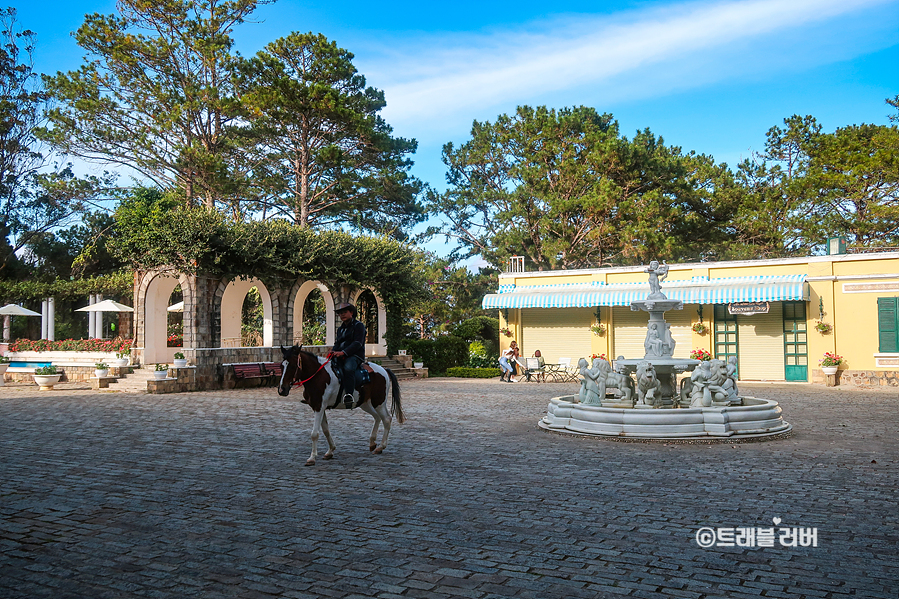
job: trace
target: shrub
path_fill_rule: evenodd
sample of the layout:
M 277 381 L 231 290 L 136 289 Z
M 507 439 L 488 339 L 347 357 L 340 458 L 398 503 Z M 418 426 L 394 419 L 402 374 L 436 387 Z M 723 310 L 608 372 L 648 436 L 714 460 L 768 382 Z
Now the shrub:
M 35 369 L 34 372 L 35 375 L 53 375 L 60 374 L 57 369 L 55 365 L 47 365 L 49 366 L 40 367 Z
M 442 375 L 450 368 L 465 365 L 468 360 L 468 345 L 463 339 L 450 335 L 439 337 L 433 340 L 407 340 L 406 344 L 411 354 L 424 364 L 432 375 Z
M 457 367 L 447 369 L 446 376 L 464 378 L 492 378 L 500 376 L 501 372 L 499 368 L 479 368 Z

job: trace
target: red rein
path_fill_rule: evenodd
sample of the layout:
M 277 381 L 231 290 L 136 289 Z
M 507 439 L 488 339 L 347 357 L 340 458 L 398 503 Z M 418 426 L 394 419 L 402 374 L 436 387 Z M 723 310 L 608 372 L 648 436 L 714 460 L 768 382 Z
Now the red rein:
M 329 353 L 326 358 L 327 358 L 325 362 L 321 364 L 319 368 L 309 377 L 301 381 L 294 381 L 293 386 L 297 387 L 301 386 L 310 380 L 318 374 L 331 360 L 333 353 Z

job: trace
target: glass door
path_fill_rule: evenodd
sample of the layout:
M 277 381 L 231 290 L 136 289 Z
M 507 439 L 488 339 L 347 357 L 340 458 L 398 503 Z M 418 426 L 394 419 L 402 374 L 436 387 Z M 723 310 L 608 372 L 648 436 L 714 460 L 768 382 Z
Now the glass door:
M 783 311 L 784 350 L 785 358 L 785 380 L 790 381 L 808 381 L 808 376 L 807 321 L 806 316 L 806 307 L 804 302 L 783 302 Z

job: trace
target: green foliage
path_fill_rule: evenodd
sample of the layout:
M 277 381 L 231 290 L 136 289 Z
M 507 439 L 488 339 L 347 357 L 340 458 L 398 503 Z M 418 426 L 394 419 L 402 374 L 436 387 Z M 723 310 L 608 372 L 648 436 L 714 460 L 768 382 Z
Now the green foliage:
M 446 370 L 446 376 L 450 377 L 467 378 L 477 378 L 486 379 L 500 376 L 501 372 L 499 368 L 477 367 L 453 367 Z
M 166 364 L 158 363 L 156 364 L 155 365 L 155 371 L 157 372 L 161 372 L 169 370 L 168 369 L 168 365 Z
M 447 335 L 431 340 L 427 339 L 419 340 L 410 339 L 404 342 L 410 353 L 419 361 L 423 362 L 432 374 L 439 375 L 445 372 L 449 368 L 466 364 L 468 359 L 468 347 L 465 341 L 455 336 Z
M 58 370 L 56 366 L 52 365 L 35 368 L 33 374 L 41 376 L 54 375 L 61 374 Z
M 503 265 L 511 255 L 522 255 L 536 270 L 594 267 L 606 264 L 647 262 L 658 256 L 671 260 L 695 254 L 705 241 L 717 234 L 717 225 L 727 217 L 694 184 L 695 163 L 700 157 L 684 156 L 678 147 L 670 147 L 648 130 L 638 131 L 631 141 L 620 135 L 612 116 L 584 106 L 557 110 L 522 106 L 512 116 L 500 115 L 494 123 L 473 123 L 470 141 L 456 148 L 452 143 L 444 145 L 443 158 L 451 187 L 445 194 L 429 196 L 430 211 L 447 219 L 447 225 L 436 231 L 459 242 L 468 255 L 478 254 L 494 265 Z
M 74 37 L 86 53 L 87 62 L 78 70 L 45 78 L 45 85 L 57 103 L 49 113 L 50 127 L 40 131 L 41 136 L 70 155 L 129 166 L 149 180 L 179 191 L 188 204 L 200 200 L 211 208 L 218 202 L 240 195 L 242 177 L 228 158 L 235 152 L 234 125 L 239 114 L 230 70 L 233 27 L 253 12 L 259 2 L 252 0 L 199 0 L 184 2 L 177 0 L 119 0 L 119 15 L 88 14 Z
M 14 302 L 27 300 L 38 301 L 48 297 L 54 297 L 59 301 L 67 299 L 74 299 L 81 300 L 92 293 L 100 293 L 108 297 L 113 296 L 126 299 L 130 298 L 133 292 L 134 274 L 130 271 L 120 271 L 113 274 L 82 279 L 69 280 L 59 279 L 49 282 L 0 280 L 0 301 L 9 302 Z
M 100 370 L 105 370 L 109 369 L 109 367 L 106 363 L 102 362 L 97 362 L 99 363 L 95 363 L 95 369 Z
M 497 341 L 499 334 L 499 319 L 494 317 L 482 316 L 476 316 L 458 323 L 453 329 L 451 333 L 470 342 L 477 341 L 481 341 L 484 345 L 484 355 L 498 353 L 498 348 Z
M 320 35 L 295 33 L 269 44 L 251 59 L 237 63 L 240 100 L 250 127 L 245 134 L 251 144 L 247 151 L 254 166 L 252 184 L 258 202 L 274 215 L 282 216 L 303 227 L 347 225 L 356 229 L 395 235 L 424 218 L 423 208 L 414 200 L 423 185 L 407 173 L 412 163 L 406 156 L 415 152 L 416 141 L 391 137 L 392 130 L 378 114 L 386 104 L 382 91 L 366 86 L 365 79 L 352 64 L 353 55 Z
M 481 270 L 476 274 L 463 267 L 455 266 L 448 260 L 428 256 L 428 261 L 424 266 L 424 274 L 427 279 L 428 295 L 422 297 L 421 301 L 411 306 L 410 312 L 414 313 L 416 334 L 410 330 L 411 337 L 430 338 L 448 332 L 452 333 L 454 328 L 459 322 L 475 316 L 485 315 L 490 312 L 481 309 L 481 302 L 485 294 L 495 289 L 498 281 L 497 272 L 490 270 Z
M 495 367 L 498 360 L 497 351 L 492 347 L 496 345 L 495 340 L 486 340 L 484 341 L 474 341 L 469 344 L 469 357 L 467 365 L 472 368 L 486 368 Z M 486 344 L 489 342 L 492 348 L 489 351 Z

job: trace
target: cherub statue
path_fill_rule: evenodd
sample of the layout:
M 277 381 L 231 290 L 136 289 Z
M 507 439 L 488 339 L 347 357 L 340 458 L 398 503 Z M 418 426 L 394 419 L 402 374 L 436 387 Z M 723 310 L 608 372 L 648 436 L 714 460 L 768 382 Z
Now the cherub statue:
M 667 276 L 669 270 L 669 266 L 663 262 L 661 266 L 658 261 L 653 260 L 647 268 L 643 271 L 649 273 L 649 277 L 650 293 L 647 299 L 668 299 L 661 291 L 661 283 Z

